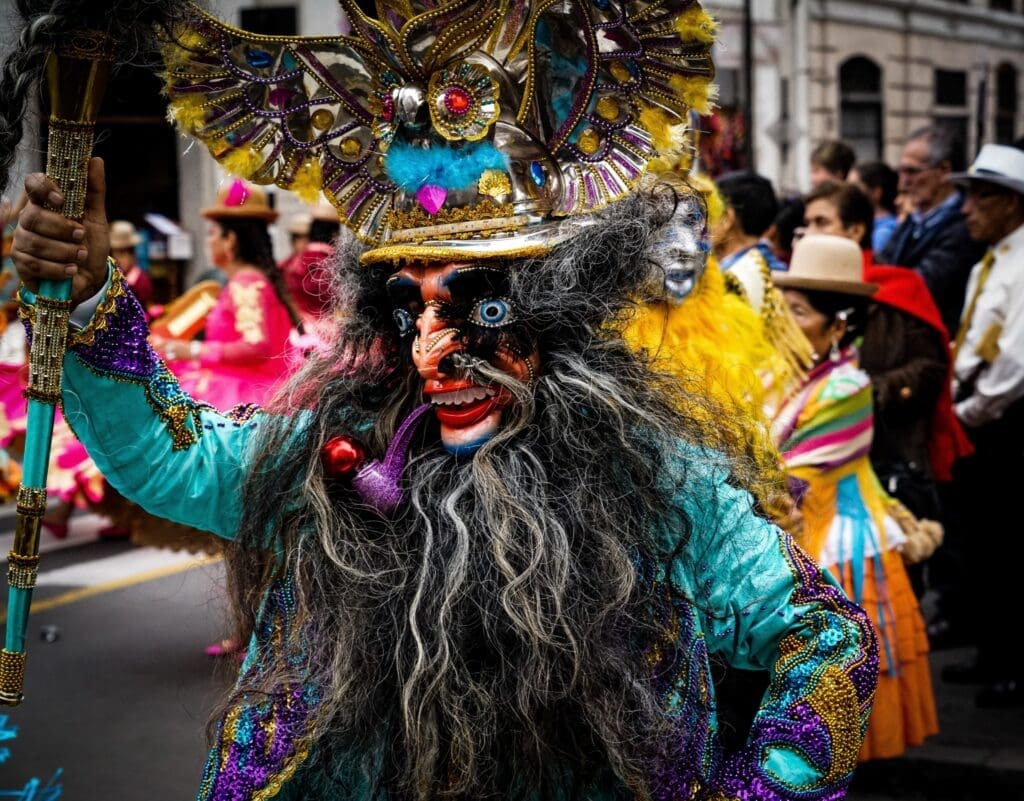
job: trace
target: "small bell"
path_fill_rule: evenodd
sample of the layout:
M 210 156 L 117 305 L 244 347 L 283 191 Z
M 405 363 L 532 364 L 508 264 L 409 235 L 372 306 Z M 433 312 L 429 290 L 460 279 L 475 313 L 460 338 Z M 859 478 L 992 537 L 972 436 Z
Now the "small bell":
M 355 474 L 362 466 L 365 461 L 366 455 L 363 445 L 353 437 L 346 435 L 338 435 L 329 439 L 324 445 L 321 452 L 321 457 L 325 471 L 328 475 L 339 478 L 348 478 Z

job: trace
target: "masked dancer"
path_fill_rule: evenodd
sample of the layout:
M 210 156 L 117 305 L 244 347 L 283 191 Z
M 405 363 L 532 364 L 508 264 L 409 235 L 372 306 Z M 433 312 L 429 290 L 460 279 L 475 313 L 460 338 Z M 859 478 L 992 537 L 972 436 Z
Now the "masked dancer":
M 295 39 L 251 36 L 204 16 L 197 19 L 168 56 L 168 88 L 178 122 L 248 177 L 289 187 L 316 182 L 365 244 L 333 255 L 342 325 L 328 355 L 314 357 L 268 408 L 219 413 L 187 396 L 146 342 L 146 321 L 116 271 L 106 268 L 106 228 L 92 226 L 76 286 L 75 336 L 64 364 L 64 406 L 111 480 L 154 512 L 226 537 L 235 611 L 254 632 L 235 687 L 219 708 L 201 799 L 310 798 L 840 798 L 852 776 L 876 681 L 878 652 L 868 617 L 784 533 L 754 511 L 755 469 L 714 424 L 722 412 L 712 397 L 661 373 L 610 330 L 658 273 L 647 253 L 675 214 L 676 194 L 643 184 L 645 165 L 658 155 L 651 130 L 684 120 L 689 106 L 708 92 L 713 24 L 696 3 L 380 3 L 375 20 L 344 0 L 354 33 L 348 38 Z M 27 285 L 21 296 L 30 316 L 36 279 L 65 272 L 75 226 L 43 206 L 54 186 L 38 174 L 26 180 L 30 201 L 15 235 L 14 258 Z M 723 757 L 710 674 L 712 659 L 771 671 L 771 679 L 745 744 Z M 92 163 L 90 210 L 102 208 L 102 165 Z

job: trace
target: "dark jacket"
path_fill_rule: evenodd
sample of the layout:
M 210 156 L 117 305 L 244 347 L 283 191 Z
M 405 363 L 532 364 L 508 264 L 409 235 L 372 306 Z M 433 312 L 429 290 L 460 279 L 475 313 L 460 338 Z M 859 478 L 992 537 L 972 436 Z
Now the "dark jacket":
M 928 443 L 932 432 L 933 412 L 947 378 L 949 367 L 947 347 L 933 327 L 903 311 L 881 303 L 871 303 L 860 354 L 860 367 L 871 376 L 875 409 L 875 431 L 870 460 L 877 467 L 899 463 L 913 463 L 930 474 Z
M 939 216 L 915 238 L 917 226 L 909 216 L 896 230 L 883 250 L 877 254 L 878 263 L 911 267 L 922 275 L 941 313 L 943 322 L 950 336 L 955 336 L 958 329 L 969 276 L 972 268 L 982 257 L 986 249 L 985 244 L 973 242 L 967 232 L 966 225 L 958 205 L 939 211 Z

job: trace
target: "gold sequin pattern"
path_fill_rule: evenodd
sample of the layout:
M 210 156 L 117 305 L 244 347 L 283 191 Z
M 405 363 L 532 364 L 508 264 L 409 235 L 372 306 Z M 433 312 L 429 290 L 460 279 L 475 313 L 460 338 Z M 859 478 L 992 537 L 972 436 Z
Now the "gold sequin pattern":
M 16 509 L 19 514 L 43 516 L 46 510 L 47 492 L 46 488 L 39 488 L 21 485 L 18 490 L 16 504 Z
M 35 588 L 40 558 L 38 555 L 30 556 L 22 555 L 11 551 L 8 556 L 8 583 L 10 587 L 21 589 L 30 589 Z
M 15 527 L 15 533 L 12 548 L 14 553 L 24 555 L 33 555 L 38 554 L 41 529 L 42 516 L 34 514 L 23 514 L 19 512 L 16 516 Z
M 71 309 L 71 301 L 60 301 L 38 296 L 36 300 L 36 306 L 30 362 L 28 386 L 25 392 L 26 397 L 53 405 L 60 400 L 62 366 L 66 343 Z
M 445 224 L 488 220 L 500 217 L 514 217 L 514 210 L 512 204 L 498 204 L 489 197 L 485 197 L 481 202 L 471 206 L 440 209 L 436 214 L 431 215 L 421 208 L 416 207 L 407 211 L 391 210 L 387 224 L 392 230 L 400 230 L 424 227 L 435 227 Z
M 23 699 L 23 694 L 26 654 L 22 652 L 11 652 L 5 648 L 0 650 L 0 704 L 12 706 L 20 704 Z
M 92 123 L 78 123 L 65 120 L 51 119 L 49 123 L 46 173 L 61 189 L 65 197 L 62 213 L 70 219 L 81 220 L 84 214 L 88 162 L 93 149 L 94 137 L 94 129 Z
M 828 774 L 822 779 L 817 779 L 811 786 L 817 786 L 821 784 L 834 785 L 853 772 L 856 767 L 863 734 L 859 717 L 859 703 L 856 689 L 848 674 L 835 665 L 825 668 L 812 691 L 804 699 L 824 722 L 830 734 L 832 759 Z
M 80 331 L 70 336 L 68 345 L 72 347 L 81 345 L 94 346 L 97 332 L 106 330 L 109 316 L 115 313 L 117 299 L 126 293 L 124 274 L 117 268 L 113 259 L 108 258 L 108 265 L 111 277 L 110 282 L 104 297 L 98 306 L 88 324 Z
M 265 341 L 265 337 L 263 328 L 264 318 L 261 300 L 261 284 L 248 284 L 230 283 L 228 286 L 231 300 L 234 306 L 235 328 L 246 344 L 259 344 Z
M 21 690 L 25 687 L 25 650 L 19 653 L 3 647 L 0 651 L 0 704 L 9 707 L 14 707 L 26 700 Z

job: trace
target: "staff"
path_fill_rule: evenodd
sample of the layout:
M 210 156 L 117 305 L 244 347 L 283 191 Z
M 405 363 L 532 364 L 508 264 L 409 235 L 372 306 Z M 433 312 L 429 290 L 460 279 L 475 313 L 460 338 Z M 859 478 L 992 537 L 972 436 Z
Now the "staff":
M 77 221 L 84 217 L 88 161 L 92 153 L 95 123 L 116 52 L 133 57 L 152 49 L 157 26 L 165 30 L 180 13 L 172 0 L 122 0 L 106 3 L 60 0 L 34 2 L 18 0 L 27 24 L 18 49 L 4 64 L 4 91 L 0 101 L 8 118 L 25 105 L 27 74 L 36 65 L 37 56 L 47 48 L 45 72 L 51 109 L 48 130 L 47 176 L 59 186 L 64 196 L 63 215 Z M 71 308 L 72 279 L 41 282 L 35 307 L 28 388 L 28 414 L 22 484 L 18 492 L 15 540 L 8 561 L 8 603 L 5 641 L 0 653 L 0 704 L 13 706 L 22 702 L 26 659 L 25 644 L 29 610 L 38 572 L 41 522 L 46 509 L 46 484 L 55 408 L 61 396 L 61 375 Z M 0 186 L 4 185 L 17 141 L 7 135 L 0 143 Z M 11 74 L 18 79 L 13 89 L 7 85 Z M 63 26 L 82 24 L 83 30 L 68 30 Z
M 29 363 L 27 428 L 22 483 L 18 490 L 14 544 L 8 558 L 8 598 L 6 638 L 0 657 L 0 704 L 17 706 L 22 700 L 26 656 L 25 643 L 29 609 L 38 571 L 41 522 L 46 509 L 46 485 L 55 407 L 60 398 L 62 365 L 71 309 L 71 278 L 63 281 L 42 281 L 37 298 Z M 65 196 L 63 214 L 76 221 L 83 219 L 88 161 L 92 154 L 94 125 L 113 61 L 111 41 L 97 32 L 82 32 L 48 57 L 46 71 L 51 110 L 48 129 L 47 176 L 56 182 Z

